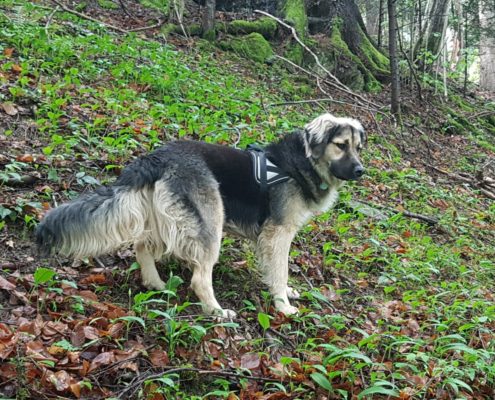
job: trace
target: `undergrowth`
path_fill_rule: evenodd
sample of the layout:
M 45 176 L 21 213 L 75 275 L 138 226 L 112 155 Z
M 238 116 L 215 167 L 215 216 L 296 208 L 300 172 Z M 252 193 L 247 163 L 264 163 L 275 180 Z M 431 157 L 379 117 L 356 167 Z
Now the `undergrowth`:
M 394 144 L 402 138 L 381 135 L 372 123 L 367 123 L 370 140 L 365 157 L 368 177 L 346 189 L 337 208 L 315 219 L 297 237 L 291 251 L 292 283 L 302 292 L 301 315 L 289 319 L 275 313 L 256 273 L 252 253 L 244 243 L 226 237 L 214 282 L 219 302 L 240 311 L 240 320 L 222 324 L 197 314 L 198 307 L 184 284 L 188 274 L 172 264 L 166 291 L 145 293 L 135 282 L 137 266 L 130 255 L 114 258 L 104 271 L 90 259 L 86 269 L 76 274 L 52 260 L 35 260 L 16 276 L 12 266 L 3 268 L 0 290 L 12 292 L 17 285 L 34 311 L 23 309 L 12 315 L 6 305 L 0 309 L 11 324 L 0 324 L 1 392 L 28 398 L 41 391 L 50 395 L 111 397 L 123 393 L 142 398 L 223 398 L 399 398 L 404 399 L 493 398 L 495 382 L 494 228 L 495 206 L 474 189 L 435 181 L 423 168 L 412 166 Z M 18 118 L 1 117 L 2 143 L 13 143 L 1 151 L 0 182 L 21 181 L 24 174 L 34 174 L 40 178 L 33 191 L 1 187 L 0 232 L 13 260 L 17 241 L 29 241 L 29 235 L 46 208 L 95 185 L 112 182 L 125 163 L 170 139 L 185 138 L 243 147 L 252 142 L 268 143 L 321 112 L 313 104 L 274 108 L 266 105 L 295 99 L 294 93 L 282 90 L 292 78 L 280 66 L 246 65 L 202 41 L 182 52 L 169 43 L 134 34 L 115 36 L 99 25 L 59 12 L 47 28 L 48 8 L 22 1 L 0 3 L 0 103 L 15 107 Z M 481 158 L 493 149 L 493 137 L 469 137 Z M 438 217 L 438 224 L 431 226 L 402 214 L 404 210 Z M 381 211 L 379 218 L 353 206 L 352 198 Z M 116 350 L 128 355 L 127 374 L 116 374 L 123 363 Z M 474 166 L 460 162 L 457 167 L 471 173 Z M 347 115 L 344 105 L 327 110 Z M 36 319 L 38 325 L 26 329 L 26 320 Z M 11 387 L 13 382 L 22 382 L 22 391 Z M 46 333 L 49 325 L 65 330 Z M 481 149 L 474 145 L 482 140 L 489 144 Z

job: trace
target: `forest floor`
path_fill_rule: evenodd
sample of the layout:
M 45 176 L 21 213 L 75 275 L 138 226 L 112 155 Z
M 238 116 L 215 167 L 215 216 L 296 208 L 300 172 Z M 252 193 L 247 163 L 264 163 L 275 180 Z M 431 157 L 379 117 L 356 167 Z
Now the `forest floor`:
M 334 91 L 332 100 L 320 92 L 312 77 L 289 70 L 279 61 L 269 65 L 254 64 L 200 40 L 172 37 L 164 41 L 157 28 L 129 35 L 54 8 L 53 3 L 5 0 L 0 5 L 0 296 L 0 398 L 263 399 L 491 399 L 495 397 L 495 101 L 486 94 L 469 91 L 465 97 L 452 86 L 447 99 L 434 90 L 435 81 L 425 85 L 421 101 L 406 82 L 403 87 L 403 122 L 399 124 L 387 113 L 388 87 L 377 95 L 362 95 L 380 106 L 380 111 L 359 107 L 350 95 Z M 363 158 L 368 172 L 362 180 L 346 187 L 336 208 L 307 225 L 294 240 L 290 256 L 291 284 L 301 292 L 300 315 L 288 317 L 276 312 L 258 274 L 251 246 L 246 242 L 225 236 L 221 258 L 213 276 L 218 302 L 240 315 L 234 321 L 220 321 L 203 316 L 189 285 L 190 273 L 173 262 L 163 262 L 160 271 L 168 289 L 160 292 L 146 291 L 140 284 L 138 267 L 130 250 L 77 263 L 58 257 L 40 259 L 33 244 L 32 231 L 47 210 L 99 185 L 111 183 L 126 163 L 166 141 L 181 137 L 243 147 L 252 142 L 267 143 L 303 124 L 323 111 L 359 119 L 370 136 Z M 106 2 L 87 1 L 81 10 L 123 30 L 155 24 L 157 14 L 130 1 L 125 8 L 101 8 Z M 66 1 L 67 8 L 82 3 Z

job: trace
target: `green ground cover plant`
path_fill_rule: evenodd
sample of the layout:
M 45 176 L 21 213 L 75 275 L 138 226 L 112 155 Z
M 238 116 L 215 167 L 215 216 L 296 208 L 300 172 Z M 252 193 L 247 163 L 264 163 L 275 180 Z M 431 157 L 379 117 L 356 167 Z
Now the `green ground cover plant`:
M 476 187 L 449 177 L 475 175 L 494 156 L 493 120 L 470 120 L 469 131 L 462 122 L 459 98 L 453 97 L 448 113 L 431 97 L 424 118 L 406 114 L 404 126 L 394 126 L 393 119 L 353 109 L 352 104 L 328 103 L 275 104 L 316 97 L 317 87 L 305 79 L 288 72 L 282 64 L 250 63 L 200 40 L 189 46 L 174 45 L 157 36 L 133 33 L 116 35 L 99 24 L 57 11 L 47 25 L 54 8 L 44 3 L 5 0 L 0 3 L 0 358 L 0 397 L 23 399 L 33 398 L 252 399 L 491 399 L 495 394 L 495 203 Z M 298 234 L 291 251 L 292 284 L 302 293 L 299 315 L 290 318 L 275 312 L 256 272 L 253 252 L 245 242 L 225 237 L 222 255 L 214 277 L 219 302 L 240 312 L 235 321 L 218 321 L 203 315 L 187 284 L 191 276 L 177 263 L 164 261 L 160 270 L 168 289 L 159 292 L 147 291 L 139 285 L 138 267 L 129 251 L 99 259 L 81 260 L 78 267 L 60 258 L 40 259 L 33 248 L 31 233 L 44 211 L 98 185 L 111 183 L 126 163 L 169 140 L 187 138 L 243 148 L 249 143 L 269 143 L 324 111 L 359 118 L 367 128 L 370 140 L 363 155 L 368 175 L 361 181 L 346 187 L 336 208 L 312 221 Z M 455 134 L 445 134 L 445 125 L 457 114 Z M 411 213 L 435 217 L 436 224 L 412 217 Z M 423 137 L 412 126 L 430 134 Z M 482 106 L 473 99 L 472 109 Z

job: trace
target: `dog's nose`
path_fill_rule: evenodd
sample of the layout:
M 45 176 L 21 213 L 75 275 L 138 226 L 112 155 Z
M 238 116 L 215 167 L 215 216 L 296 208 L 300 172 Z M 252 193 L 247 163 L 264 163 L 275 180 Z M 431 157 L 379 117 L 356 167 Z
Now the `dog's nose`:
M 363 166 L 361 165 L 359 165 L 354 168 L 354 175 L 359 178 L 360 177 L 363 175 L 365 170 Z

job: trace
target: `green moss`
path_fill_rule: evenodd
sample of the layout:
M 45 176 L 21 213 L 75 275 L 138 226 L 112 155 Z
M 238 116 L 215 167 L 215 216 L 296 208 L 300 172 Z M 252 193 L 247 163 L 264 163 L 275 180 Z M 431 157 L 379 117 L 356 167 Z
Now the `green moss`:
M 81 12 L 85 10 L 87 7 L 87 2 L 83 1 L 83 2 L 78 3 L 80 4 L 75 5 L 74 9 L 77 11 Z
M 101 5 L 99 6 L 105 9 L 118 9 L 119 7 L 117 4 L 109 0 L 98 0 L 98 4 Z
M 305 38 L 308 24 L 308 19 L 305 7 L 304 0 L 287 0 L 284 7 L 283 12 L 284 19 L 292 26 L 294 27 L 301 38 Z
M 214 29 L 210 29 L 202 33 L 202 38 L 211 42 L 215 41 L 216 37 L 216 30 Z
M 346 43 L 342 38 L 340 28 L 341 30 L 342 20 L 334 17 L 332 26 L 331 37 L 330 37 L 332 46 L 337 52 L 336 56 L 343 56 L 349 60 L 357 69 L 355 76 L 351 79 L 348 79 L 345 83 L 349 85 L 352 89 L 357 90 L 364 89 L 369 92 L 378 92 L 381 90 L 382 86 L 374 76 L 370 70 L 366 67 L 358 56 L 352 53 Z
M 167 36 L 176 31 L 176 25 L 171 23 L 166 23 L 165 25 L 164 23 L 160 29 L 161 33 Z
M 451 95 L 450 97 L 450 101 L 451 101 L 457 105 L 461 110 L 468 112 L 473 112 L 477 109 L 474 107 L 466 101 L 462 99 L 462 97 L 458 95 Z
M 217 30 L 236 35 L 241 34 L 247 34 L 255 32 L 259 33 L 268 40 L 274 37 L 277 29 L 277 23 L 272 19 L 268 17 L 264 17 L 253 21 L 239 20 L 235 20 L 229 23 L 217 23 L 216 28 Z
M 293 100 L 297 100 L 302 99 L 308 96 L 314 95 L 314 88 L 306 84 L 301 83 L 299 84 L 293 80 L 292 76 L 291 78 L 285 78 L 281 80 L 280 85 L 281 90 L 286 94 Z
M 273 51 L 268 41 L 259 33 L 254 32 L 250 34 L 242 37 L 236 37 L 220 43 L 221 47 L 227 50 L 232 50 L 241 56 L 245 58 L 253 60 L 257 62 L 265 62 L 273 57 Z
M 362 53 L 361 55 L 364 59 L 364 61 L 372 71 L 376 75 L 386 76 L 390 75 L 390 66 L 389 59 L 384 55 L 376 49 L 365 34 L 361 30 L 361 40 L 360 49 Z
M 171 33 L 175 33 L 183 35 L 183 33 L 182 28 L 178 25 L 170 23 L 169 23 L 162 25 L 161 32 L 166 36 L 170 35 Z M 185 26 L 186 31 L 189 35 L 193 36 L 197 36 L 201 35 L 202 31 L 201 25 L 197 24 L 190 24 L 192 25 Z
M 307 36 L 308 19 L 305 7 L 304 0 L 287 0 L 281 12 L 284 18 L 290 25 L 294 27 L 300 39 L 304 41 Z M 299 44 L 294 41 L 292 41 L 286 48 L 284 56 L 295 63 L 300 65 L 303 64 L 304 58 L 304 50 Z
M 302 65 L 304 60 L 304 49 L 297 43 L 291 43 L 291 44 L 287 46 L 284 56 L 288 59 L 295 63 L 299 65 Z

